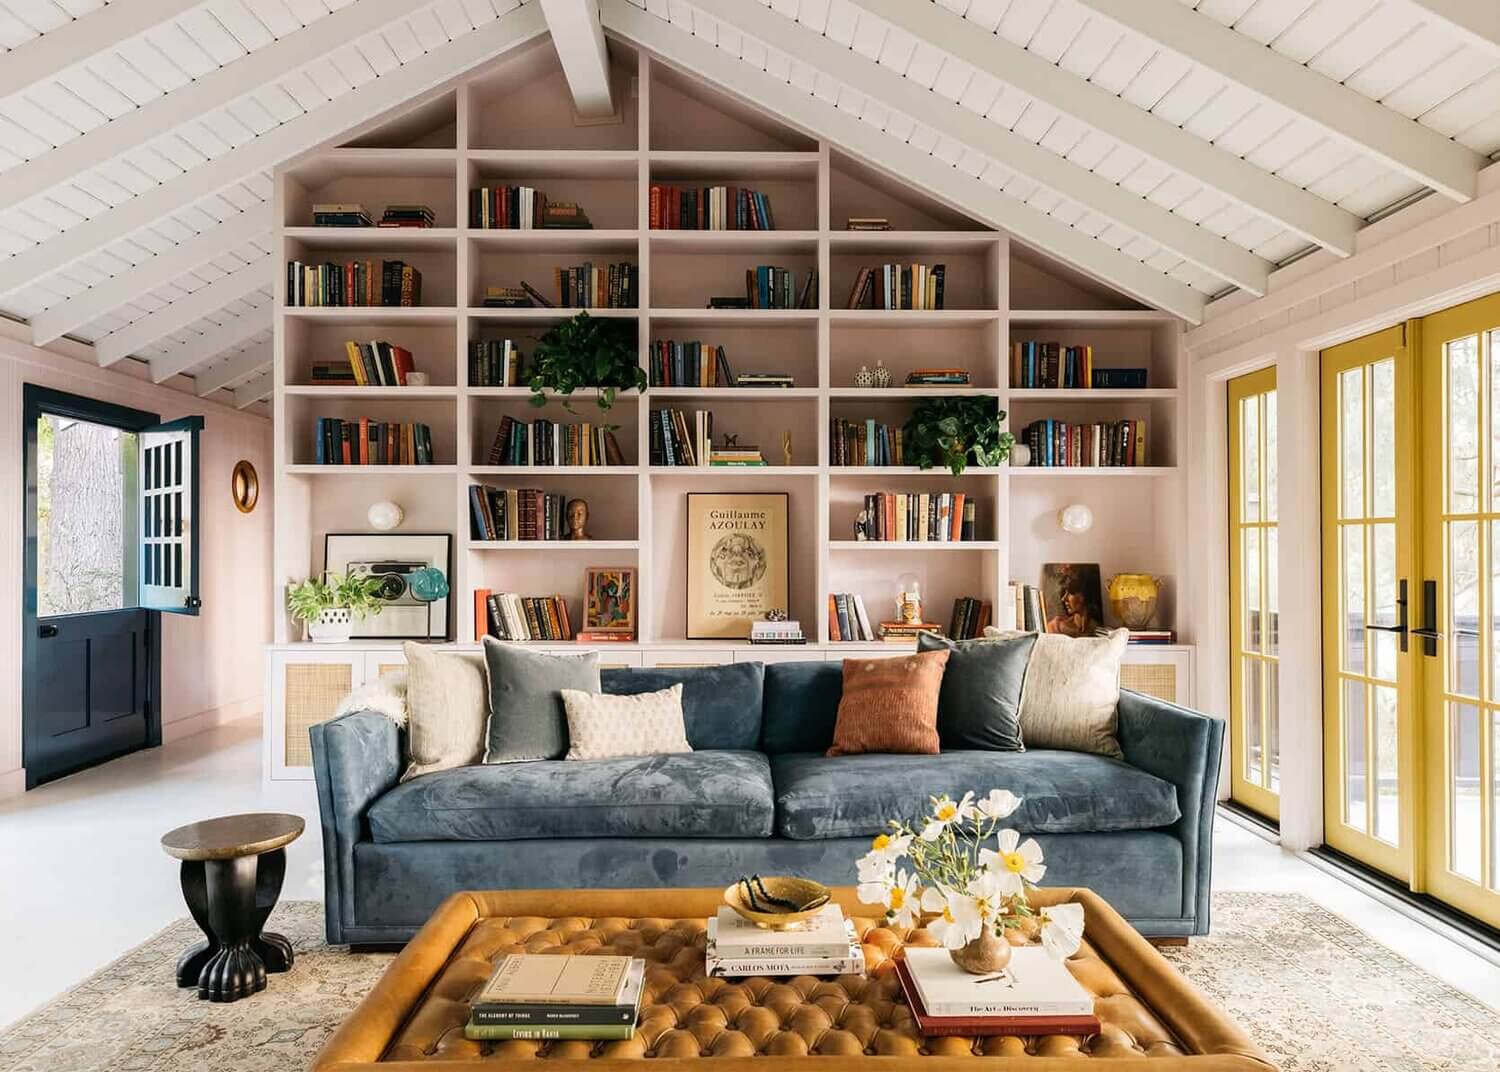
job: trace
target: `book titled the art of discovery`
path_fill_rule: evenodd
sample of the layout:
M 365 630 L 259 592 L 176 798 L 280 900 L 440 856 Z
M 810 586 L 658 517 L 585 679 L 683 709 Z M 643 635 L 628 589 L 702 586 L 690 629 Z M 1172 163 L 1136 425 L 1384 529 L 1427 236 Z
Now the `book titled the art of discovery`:
M 946 949 L 906 947 L 904 960 L 927 1014 L 933 1017 L 975 1017 L 1008 1016 L 1060 1017 L 1093 1016 L 1093 998 L 1073 976 L 1067 967 L 1041 946 L 1015 947 L 1007 970 L 987 976 L 976 976 L 956 966 Z

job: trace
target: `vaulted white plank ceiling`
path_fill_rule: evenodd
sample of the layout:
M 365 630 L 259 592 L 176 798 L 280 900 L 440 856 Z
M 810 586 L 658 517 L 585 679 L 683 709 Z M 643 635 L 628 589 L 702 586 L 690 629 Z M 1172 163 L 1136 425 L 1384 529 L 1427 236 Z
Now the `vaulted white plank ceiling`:
M 1146 300 L 1195 320 L 1210 298 L 1234 287 L 1260 293 L 1275 266 L 1316 247 L 1347 254 L 1359 226 L 1425 193 L 1465 201 L 1500 146 L 1500 23 L 1493 0 L 572 0 L 568 5 L 508 0 L 0 0 L 0 312 L 29 322 L 38 343 L 66 334 L 94 343 L 102 365 L 131 356 L 149 361 L 155 379 L 193 373 L 201 393 L 228 392 L 243 406 L 264 395 L 272 296 L 270 172 L 278 164 L 546 31 L 543 6 L 597 14 L 607 34 L 639 44 L 753 99 L 774 100 L 790 121 L 812 130 L 843 130 L 875 164 L 971 194 L 976 214 Z

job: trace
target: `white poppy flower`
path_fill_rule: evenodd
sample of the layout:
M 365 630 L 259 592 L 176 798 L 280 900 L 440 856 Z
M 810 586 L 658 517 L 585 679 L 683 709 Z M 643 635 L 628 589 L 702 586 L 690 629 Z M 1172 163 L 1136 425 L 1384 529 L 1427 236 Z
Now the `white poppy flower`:
M 993 789 L 987 796 L 977 801 L 974 809 L 980 817 L 989 820 L 999 820 L 1008 817 L 1020 806 L 1022 799 L 1007 790 Z
M 922 892 L 917 875 L 908 873 L 903 869 L 899 869 L 885 889 L 884 903 L 888 920 L 898 926 L 909 927 L 915 925 L 921 906 Z
M 1084 927 L 1084 910 L 1082 905 L 1069 902 L 1048 907 L 1041 912 L 1040 940 L 1051 956 L 1059 960 L 1064 960 L 1078 950 L 1081 944 Z
M 936 913 L 937 917 L 927 924 L 927 929 L 948 950 L 958 949 L 979 936 L 985 923 L 974 899 L 963 892 L 930 888 L 924 893 L 922 906 L 925 911 Z
M 965 794 L 960 802 L 955 802 L 947 795 L 930 798 L 933 809 L 933 813 L 924 826 L 920 835 L 923 841 L 935 841 L 946 829 L 955 824 L 969 819 L 974 813 L 973 799 L 975 794 L 971 791 Z
M 1020 843 L 1020 835 L 1013 828 L 999 831 L 998 840 L 999 851 L 984 849 L 979 852 L 981 865 L 992 869 L 999 877 L 1004 891 L 1009 897 L 1023 894 L 1026 881 L 1034 884 L 1040 881 L 1046 869 L 1042 863 L 1043 853 L 1035 839 L 1027 839 L 1024 843 Z

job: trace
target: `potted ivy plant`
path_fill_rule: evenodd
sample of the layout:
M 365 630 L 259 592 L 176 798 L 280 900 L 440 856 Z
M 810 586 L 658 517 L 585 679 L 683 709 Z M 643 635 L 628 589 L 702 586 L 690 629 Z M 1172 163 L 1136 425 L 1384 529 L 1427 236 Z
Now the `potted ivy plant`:
M 343 573 L 326 572 L 320 577 L 311 577 L 288 586 L 287 607 L 294 619 L 303 622 L 307 639 L 317 643 L 333 643 L 346 642 L 351 638 L 354 621 L 379 614 L 384 605 L 378 595 L 382 582 L 377 578 L 351 571 Z
M 530 380 L 531 404 L 538 407 L 547 404 L 547 391 L 562 397 L 563 408 L 574 413 L 569 398 L 575 390 L 594 388 L 596 405 L 600 411 L 610 410 L 620 389 L 644 391 L 647 385 L 646 373 L 639 365 L 635 322 L 631 320 L 601 319 L 581 313 L 552 327 L 539 339 L 534 351 Z
M 903 430 L 908 454 L 919 468 L 947 467 L 955 476 L 962 474 L 971 459 L 975 464 L 989 467 L 998 466 L 1008 457 L 1014 444 L 1014 437 L 999 427 L 1006 415 L 989 396 L 958 395 L 925 398 L 918 403 Z

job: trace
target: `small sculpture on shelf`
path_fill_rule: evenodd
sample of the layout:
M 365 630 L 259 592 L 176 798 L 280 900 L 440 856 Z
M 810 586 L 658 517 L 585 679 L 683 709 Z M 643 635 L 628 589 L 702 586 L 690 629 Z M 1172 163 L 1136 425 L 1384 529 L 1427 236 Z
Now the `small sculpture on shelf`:
M 923 621 L 921 588 L 919 580 L 915 574 L 907 573 L 897 578 L 897 591 L 895 603 L 896 620 L 905 625 L 917 624 Z
M 589 509 L 587 501 L 581 498 L 574 498 L 569 500 L 566 506 L 567 521 L 569 529 L 566 539 L 579 541 L 591 539 L 586 530 L 589 513 Z
M 877 360 L 876 366 L 871 372 L 872 382 L 871 386 L 878 388 L 890 388 L 892 384 L 892 376 L 890 370 L 884 365 L 882 360 Z
M 790 467 L 793 463 L 792 433 L 788 430 L 783 432 L 782 441 L 782 447 L 784 458 L 784 464 Z
M 788 620 L 788 614 L 785 609 L 773 607 L 764 612 L 763 619 L 769 622 L 782 622 Z
M 867 365 L 861 365 L 856 373 L 854 377 L 854 386 L 857 388 L 871 388 L 875 386 L 875 374 Z

